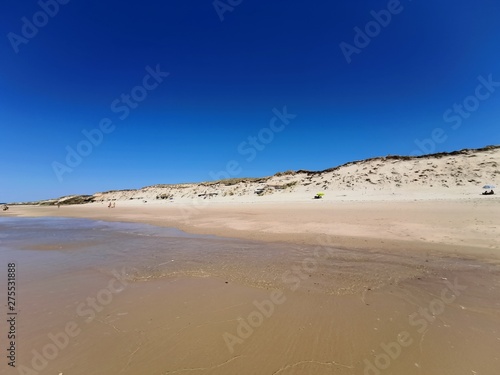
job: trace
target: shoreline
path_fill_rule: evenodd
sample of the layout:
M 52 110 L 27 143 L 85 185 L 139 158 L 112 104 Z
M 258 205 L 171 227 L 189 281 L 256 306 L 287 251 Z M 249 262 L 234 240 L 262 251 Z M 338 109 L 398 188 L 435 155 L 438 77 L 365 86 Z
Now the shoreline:
M 188 233 L 256 241 L 287 243 L 298 245 L 318 245 L 326 240 L 330 246 L 342 249 L 405 253 L 409 251 L 430 254 L 438 253 L 459 256 L 471 255 L 492 260 L 500 260 L 500 217 L 495 211 L 500 200 L 486 200 L 479 198 L 466 200 L 460 199 L 418 201 L 339 201 L 310 202 L 288 201 L 247 203 L 237 202 L 232 203 L 208 202 L 202 206 L 198 204 L 153 202 L 144 204 L 125 201 L 116 201 L 116 208 L 107 208 L 106 202 L 69 206 L 14 206 L 6 213 L 2 213 L 0 217 L 18 216 L 23 217 L 57 216 L 111 221 L 141 223 L 164 227 L 172 227 Z

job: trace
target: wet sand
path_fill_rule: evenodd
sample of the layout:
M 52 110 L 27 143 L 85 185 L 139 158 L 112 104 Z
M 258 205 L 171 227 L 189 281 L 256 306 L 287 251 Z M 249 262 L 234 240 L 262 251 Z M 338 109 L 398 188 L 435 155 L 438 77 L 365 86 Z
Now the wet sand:
M 391 251 L 402 251 L 407 248 L 411 252 L 421 251 L 425 252 L 442 251 L 450 253 L 499 258 L 500 250 L 500 199 L 495 197 L 462 199 L 442 199 L 406 201 L 383 200 L 361 201 L 324 201 L 243 202 L 226 203 L 203 201 L 184 203 L 156 201 L 145 204 L 128 201 L 119 201 L 115 209 L 107 209 L 107 202 L 68 206 L 14 206 L 0 216 L 56 216 L 88 218 L 102 220 L 148 223 L 155 225 L 178 228 L 189 233 L 208 234 L 225 237 L 299 244 L 317 245 L 319 236 L 328 237 L 331 245 L 340 248 Z
M 48 332 L 59 336 L 69 322 L 75 322 L 81 332 L 63 348 L 41 373 L 86 374 L 270 374 L 371 374 L 380 372 L 386 374 L 496 374 L 500 366 L 499 301 L 490 299 L 500 291 L 499 274 L 480 277 L 475 271 L 444 272 L 442 276 L 408 281 L 361 293 L 338 296 L 309 293 L 306 288 L 277 290 L 250 287 L 229 283 L 217 278 L 179 278 L 141 282 L 131 282 L 106 305 L 98 305 L 93 321 L 76 315 L 77 306 L 90 297 L 96 297 L 109 282 L 105 277 L 90 278 L 85 274 L 61 278 L 65 289 L 49 289 L 43 284 L 39 286 L 39 293 L 28 294 L 23 297 L 36 302 L 23 317 L 23 348 L 34 348 L 42 353 L 50 341 Z M 21 351 L 20 358 L 31 359 L 34 355 Z M 458 284 L 458 293 L 449 287 L 448 281 Z M 34 313 L 37 306 L 46 308 Z M 281 293 L 277 300 L 272 292 Z M 47 296 L 47 290 L 58 293 Z
M 124 207 L 109 209 L 95 205 L 70 207 L 14 207 L 8 215 L 90 217 L 96 219 L 139 222 L 178 227 L 196 233 L 238 237 L 242 240 L 207 237 L 204 241 L 212 251 L 193 254 L 175 253 L 176 257 L 158 252 L 133 259 L 114 252 L 101 267 L 62 268 L 58 274 L 47 268 L 26 275 L 22 291 L 22 301 L 26 301 L 22 319 L 23 344 L 19 351 L 20 363 L 30 363 L 33 349 L 41 351 L 50 341 L 48 334 L 63 331 L 68 322 L 74 322 L 81 331 L 50 361 L 40 374 L 325 374 L 497 374 L 500 370 L 500 278 L 497 206 L 467 202 L 400 202 L 400 206 L 379 202 L 325 206 L 320 208 L 248 205 L 244 206 L 220 205 L 193 210 L 174 206 Z M 89 243 L 61 244 L 55 241 L 26 249 L 42 258 L 72 256 Z M 112 296 L 109 302 L 90 309 L 86 298 L 104 299 L 108 294 Z M 118 278 L 110 270 L 111 265 L 128 270 Z M 110 284 L 122 291 L 109 293 Z M 37 269 L 35 261 L 28 266 Z

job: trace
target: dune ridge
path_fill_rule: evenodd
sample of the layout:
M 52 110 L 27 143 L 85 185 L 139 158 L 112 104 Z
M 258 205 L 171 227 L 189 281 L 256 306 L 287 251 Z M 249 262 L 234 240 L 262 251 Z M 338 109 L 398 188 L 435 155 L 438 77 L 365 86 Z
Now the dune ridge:
M 455 198 L 477 196 L 484 184 L 494 184 L 500 176 L 500 146 L 488 146 L 480 149 L 465 149 L 458 151 L 417 156 L 399 156 L 391 155 L 350 162 L 321 171 L 313 171 L 303 170 L 279 172 L 272 176 L 257 178 L 233 178 L 224 180 L 195 183 L 159 184 L 136 189 L 116 190 L 96 193 L 92 195 L 74 195 L 34 202 L 22 202 L 26 204 L 52 205 L 59 204 L 77 204 L 95 202 L 126 201 L 130 203 L 179 202 L 187 203 L 194 200 L 203 199 L 226 202 L 237 201 L 246 202 L 300 200 L 310 199 L 318 192 L 325 193 L 324 199 L 356 200 L 390 198 L 426 199 L 451 197 Z

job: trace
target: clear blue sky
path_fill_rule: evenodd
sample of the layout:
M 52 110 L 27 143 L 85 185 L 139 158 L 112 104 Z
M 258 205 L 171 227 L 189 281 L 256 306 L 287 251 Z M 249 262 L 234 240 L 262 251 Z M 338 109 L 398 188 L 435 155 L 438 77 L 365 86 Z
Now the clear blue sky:
M 213 1 L 144 1 L 138 2 L 60 0 L 57 10 L 53 0 L 45 0 L 44 11 L 36 0 L 4 1 L 0 6 L 0 135 L 0 202 L 30 200 L 115 189 L 134 188 L 160 183 L 191 182 L 213 180 L 213 174 L 224 170 L 237 177 L 270 175 L 288 169 L 317 170 L 368 157 L 480 147 L 499 143 L 500 84 L 483 84 L 489 79 L 500 83 L 500 2 L 494 0 L 392 1 L 254 1 L 220 0 L 215 10 Z M 108 130 L 90 152 L 82 131 L 97 129 L 104 118 L 109 118 Z M 274 107 L 281 113 L 285 106 L 290 117 L 285 127 L 278 118 L 270 131 Z M 83 155 L 71 167 L 66 162 L 68 147 L 76 151 L 79 144 Z M 169 73 L 168 77 L 145 78 L 147 67 Z M 353 54 L 342 52 L 341 43 L 352 45 Z M 437 140 L 419 147 L 415 142 L 433 137 Z M 133 92 L 137 99 L 126 102 L 121 95 Z M 354 28 L 371 34 L 370 40 L 358 35 Z M 242 144 L 255 135 L 258 145 Z M 376 22 L 372 11 L 381 12 Z

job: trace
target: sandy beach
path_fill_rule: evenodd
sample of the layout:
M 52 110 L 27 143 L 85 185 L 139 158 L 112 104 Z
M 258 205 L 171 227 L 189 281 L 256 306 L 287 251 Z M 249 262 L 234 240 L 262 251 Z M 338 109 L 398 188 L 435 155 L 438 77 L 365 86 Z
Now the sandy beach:
M 196 204 L 117 202 L 114 209 L 103 203 L 67 206 L 15 206 L 2 216 L 21 217 L 62 217 L 149 224 L 177 228 L 190 233 L 236 238 L 243 242 L 221 252 L 198 256 L 194 267 L 189 259 L 178 259 L 175 272 L 154 265 L 168 263 L 169 259 L 156 258 L 151 264 L 141 259 L 128 266 L 148 265 L 127 279 L 127 286 L 91 324 L 80 323 L 81 332 L 63 356 L 49 362 L 42 373 L 103 374 L 171 374 L 188 373 L 211 374 L 395 374 L 403 372 L 409 374 L 494 374 L 500 367 L 500 313 L 499 200 L 493 196 L 467 199 L 450 199 L 383 201 L 240 202 Z M 38 282 L 38 286 L 25 292 L 25 297 L 44 306 L 67 306 L 59 311 L 49 308 L 50 314 L 22 327 L 30 338 L 28 347 L 41 348 L 49 342 L 39 324 L 57 331 L 66 320 L 75 318 L 74 303 L 98 292 L 111 278 L 87 268 L 76 275 L 64 273 Z M 55 245 L 58 252 L 72 252 L 79 244 Z M 60 296 L 55 300 L 36 290 L 48 290 Z M 46 252 L 50 246 L 33 250 Z M 33 355 L 25 353 L 28 361 Z
M 314 201 L 236 202 L 213 202 L 173 203 L 153 202 L 145 204 L 119 200 L 115 208 L 109 209 L 105 203 L 65 206 L 16 206 L 3 215 L 26 216 L 55 216 L 89 218 L 99 220 L 138 222 L 177 228 L 190 233 L 209 234 L 226 237 L 256 240 L 286 242 L 300 244 L 318 245 L 320 237 L 328 237 L 329 245 L 340 248 L 355 249 L 402 251 L 441 251 L 457 254 L 467 254 L 495 258 L 499 257 L 500 219 L 499 213 L 500 201 L 496 196 L 462 199 L 447 199 L 443 197 L 430 200 L 417 199 L 413 200 Z
M 355 189 L 333 190 L 323 184 L 324 198 L 313 199 L 309 184 L 336 178 L 332 171 L 310 176 L 304 173 L 279 175 L 265 181 L 240 181 L 231 185 L 162 186 L 94 194 L 92 204 L 64 204 L 65 198 L 40 205 L 15 205 L 0 214 L 0 218 L 55 218 L 58 227 L 70 219 L 91 219 L 96 226 L 149 224 L 154 227 L 124 227 L 107 239 L 97 238 L 93 232 L 78 240 L 49 239 L 21 246 L 19 252 L 8 253 L 24 268 L 22 298 L 37 308 L 25 308 L 20 326 L 24 339 L 19 362 L 41 374 L 269 374 L 349 374 L 353 375 L 410 374 L 494 375 L 500 371 L 500 200 L 497 195 L 482 196 L 473 177 L 455 175 L 456 171 L 476 168 L 465 163 L 471 153 L 435 160 L 403 160 L 399 166 L 390 159 L 379 165 L 378 188 L 371 181 L 359 180 Z M 420 163 L 436 166 L 416 187 L 407 182 L 400 190 L 388 176 Z M 346 165 L 343 176 L 377 167 L 381 160 Z M 476 156 L 493 178 L 495 165 L 490 160 L 497 149 Z M 446 185 L 465 178 L 474 182 L 453 187 L 431 187 L 438 179 Z M 147 233 L 171 228 L 182 230 L 161 239 Z M 54 359 L 49 359 L 51 343 L 64 342 Z

